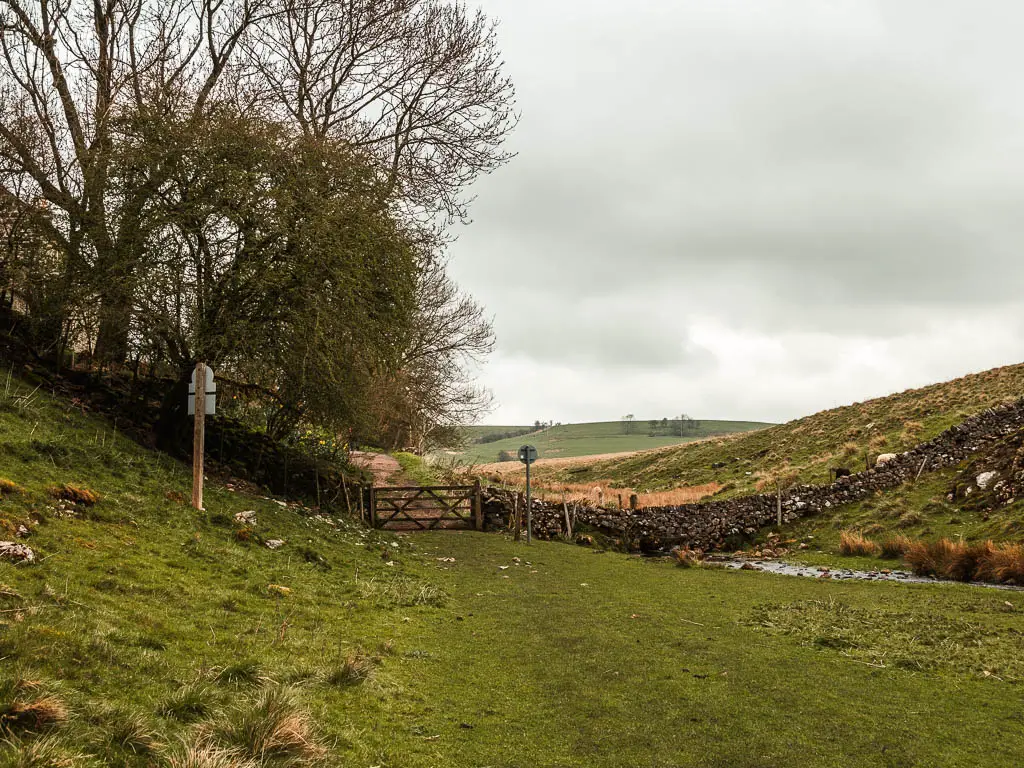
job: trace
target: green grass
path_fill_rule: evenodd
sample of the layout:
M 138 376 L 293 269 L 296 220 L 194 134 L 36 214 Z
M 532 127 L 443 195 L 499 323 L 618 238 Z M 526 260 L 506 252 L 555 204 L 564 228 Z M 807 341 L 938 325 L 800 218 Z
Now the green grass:
M 95 420 L 41 396 L 31 408 L 0 408 L 0 474 L 23 488 L 0 498 L 0 525 L 30 524 L 36 565 L 0 564 L 0 719 L 12 701 L 52 694 L 66 704 L 68 716 L 38 733 L 20 728 L 0 751 L 0 765 L 57 765 L 64 756 L 84 755 L 65 765 L 170 766 L 167 755 L 202 733 L 223 747 L 269 744 L 272 725 L 308 726 L 326 752 L 306 764 L 402 768 L 580 766 L 1013 766 L 1024 748 L 1019 684 L 1024 601 L 1014 594 L 963 586 L 832 583 L 743 572 L 690 568 L 558 543 L 518 544 L 498 535 L 458 532 L 403 535 L 367 531 L 336 517 L 331 525 L 305 509 L 208 485 L 206 513 L 168 499 L 167 491 L 188 492 L 187 468 L 127 442 Z M 256 535 L 289 542 L 277 552 L 236 538 L 233 513 L 256 510 Z M 89 488 L 102 497 L 93 507 L 60 506 L 46 490 L 63 482 Z M 273 766 L 301 764 L 303 752 L 294 743 L 275 746 Z M 321 567 L 302 551 L 313 550 L 331 567 Z
M 683 436 L 649 436 L 648 421 L 638 420 L 632 424 L 632 434 L 625 434 L 622 421 L 596 422 L 554 426 L 528 435 L 482 444 L 470 444 L 456 456 L 465 463 L 478 464 L 496 462 L 500 451 L 515 453 L 520 446 L 527 443 L 536 446 L 540 458 L 572 458 L 619 452 L 640 451 L 676 445 L 713 436 L 760 429 L 770 425 L 761 422 L 702 420 L 698 429 Z M 488 427 L 465 428 L 472 439 L 491 432 L 504 432 L 519 428 L 510 426 Z
M 391 479 L 392 484 L 411 485 L 434 485 L 439 483 L 438 477 L 424 458 L 415 454 L 404 452 L 394 452 L 393 457 L 400 463 L 402 470 L 401 476 Z
M 857 471 L 865 468 L 865 457 L 907 450 L 990 406 L 1024 397 L 1024 364 L 999 368 L 947 382 L 826 411 L 777 426 L 729 438 L 708 441 L 659 452 L 599 462 L 580 467 L 538 468 L 538 478 L 576 482 L 607 480 L 642 491 L 656 491 L 684 485 L 694 486 L 716 481 L 730 489 L 718 498 L 756 493 L 759 478 L 777 476 L 804 483 L 827 483 L 830 467 L 841 466 Z

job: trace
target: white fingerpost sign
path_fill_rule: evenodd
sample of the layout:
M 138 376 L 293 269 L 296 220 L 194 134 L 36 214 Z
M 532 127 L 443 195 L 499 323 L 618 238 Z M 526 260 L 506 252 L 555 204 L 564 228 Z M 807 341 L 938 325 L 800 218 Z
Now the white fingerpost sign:
M 214 415 L 216 404 L 216 386 L 213 368 L 204 365 L 206 374 L 205 399 L 204 415 Z M 193 372 L 189 386 L 188 405 L 188 415 L 195 415 L 196 370 L 200 367 L 197 365 Z

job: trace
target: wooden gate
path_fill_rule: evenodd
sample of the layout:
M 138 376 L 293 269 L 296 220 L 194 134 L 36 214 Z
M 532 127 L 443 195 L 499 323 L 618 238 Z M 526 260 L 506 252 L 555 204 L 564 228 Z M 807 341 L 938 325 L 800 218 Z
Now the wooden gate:
M 468 486 L 378 487 L 370 488 L 369 508 L 371 512 L 373 527 L 394 530 L 470 529 L 483 530 L 480 484 Z

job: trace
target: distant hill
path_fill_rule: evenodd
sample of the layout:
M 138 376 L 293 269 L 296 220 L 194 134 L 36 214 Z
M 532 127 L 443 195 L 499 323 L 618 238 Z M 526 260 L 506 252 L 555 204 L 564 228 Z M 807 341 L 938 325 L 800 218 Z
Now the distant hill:
M 682 436 L 659 435 L 651 436 L 650 421 L 638 419 L 631 426 L 631 434 L 625 434 L 623 421 L 613 421 L 558 425 L 537 430 L 528 426 L 475 426 L 466 428 L 468 437 L 472 441 L 498 434 L 521 432 L 525 434 L 487 442 L 472 442 L 457 456 L 467 463 L 481 464 L 496 462 L 500 451 L 514 453 L 523 444 L 528 443 L 536 447 L 541 458 L 568 458 L 660 448 L 712 437 L 761 429 L 772 425 L 763 422 L 708 420 L 701 420 Z
M 716 482 L 726 485 L 729 496 L 751 493 L 764 486 L 763 479 L 777 475 L 807 483 L 827 483 L 830 467 L 839 466 L 858 470 L 880 453 L 904 451 L 939 434 L 943 430 L 988 407 L 1024 396 L 1024 363 L 990 370 L 950 381 L 821 412 L 791 422 L 755 432 L 662 451 L 549 470 L 552 475 L 566 481 L 585 482 L 598 479 L 646 491 L 655 491 L 684 485 L 693 486 Z

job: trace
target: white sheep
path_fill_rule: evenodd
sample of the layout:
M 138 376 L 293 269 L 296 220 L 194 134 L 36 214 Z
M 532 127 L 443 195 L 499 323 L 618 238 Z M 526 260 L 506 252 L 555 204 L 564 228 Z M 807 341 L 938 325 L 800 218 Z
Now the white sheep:
M 881 454 L 876 458 L 875 467 L 880 467 L 897 458 L 897 454 L 893 453 L 884 453 L 886 454 Z

